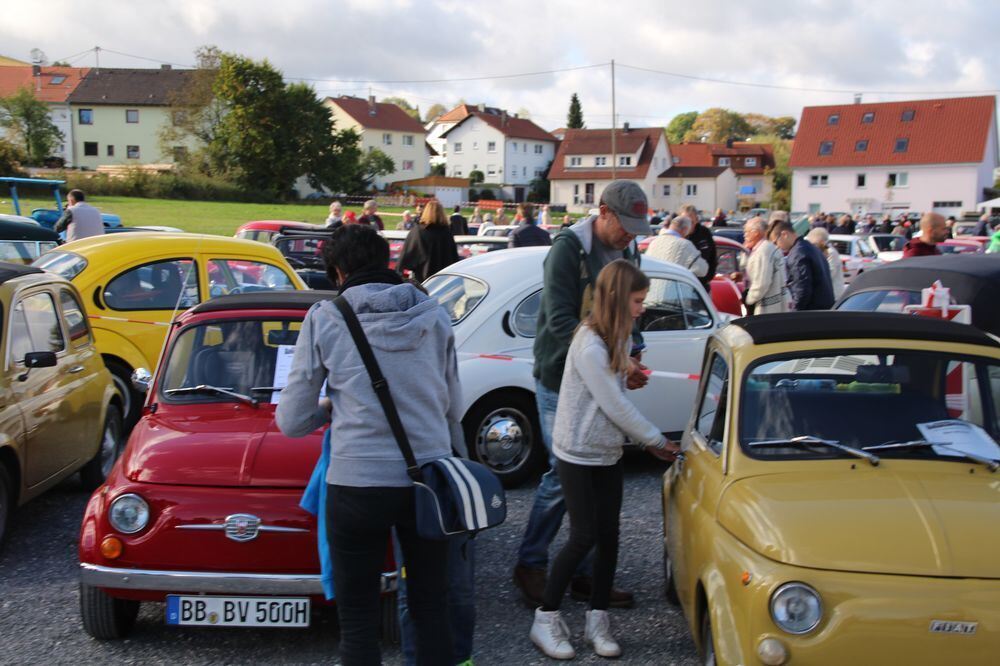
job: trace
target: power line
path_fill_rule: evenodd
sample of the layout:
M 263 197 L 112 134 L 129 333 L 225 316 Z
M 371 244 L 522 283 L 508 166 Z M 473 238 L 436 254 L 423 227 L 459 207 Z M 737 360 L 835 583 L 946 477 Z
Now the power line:
M 99 47 L 101 51 L 127 57 L 161 64 L 165 64 L 178 67 L 195 69 L 196 65 L 175 63 L 163 60 L 130 54 L 110 49 L 103 47 Z
M 1000 89 L 980 90 L 922 91 L 882 91 L 858 89 L 828 89 L 748 82 L 698 76 L 618 63 L 619 67 L 640 71 L 679 78 L 730 85 L 804 92 L 809 92 L 843 94 L 901 95 L 980 94 L 993 94 L 1000 93 Z
M 603 67 L 608 63 L 601 63 L 579 66 L 531 72 L 471 77 L 409 80 L 374 80 L 356 79 L 346 80 L 326 78 L 314 78 L 286 76 L 285 79 L 300 81 L 337 83 L 348 84 L 421 84 L 462 82 L 506 79 L 528 77 Z
M 94 48 L 89 48 L 85 50 L 71 56 L 63 58 L 57 59 L 52 62 L 68 62 L 79 57 L 84 56 L 92 52 Z

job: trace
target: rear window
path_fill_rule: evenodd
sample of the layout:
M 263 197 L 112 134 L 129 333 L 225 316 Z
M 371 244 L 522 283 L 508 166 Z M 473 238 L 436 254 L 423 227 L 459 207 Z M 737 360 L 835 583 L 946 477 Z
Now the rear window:
M 919 291 L 893 289 L 858 292 L 845 299 L 837 309 L 855 311 L 902 312 L 906 305 L 918 305 L 921 301 L 921 295 Z
M 447 311 L 453 325 L 457 324 L 470 314 L 484 298 L 488 292 L 488 287 L 486 283 L 471 277 L 456 275 L 440 274 L 430 278 L 422 284 L 432 298 L 436 298 L 441 306 Z
M 31 264 L 42 269 L 56 274 L 68 280 L 71 280 L 82 272 L 87 266 L 87 261 L 80 255 L 70 252 L 59 252 L 46 252 Z
M 830 240 L 829 242 L 840 255 L 845 256 L 850 255 L 850 242 L 842 240 Z

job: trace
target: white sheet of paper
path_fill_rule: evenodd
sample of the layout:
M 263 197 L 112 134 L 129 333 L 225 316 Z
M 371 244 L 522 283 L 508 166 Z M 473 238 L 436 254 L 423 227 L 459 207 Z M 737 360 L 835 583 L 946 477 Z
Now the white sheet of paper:
M 295 347 L 294 345 L 279 345 L 277 351 L 274 375 L 271 386 L 284 388 L 287 384 L 288 376 L 291 368 Z M 270 402 L 276 404 L 280 401 L 281 391 L 273 391 Z
M 980 426 L 961 420 L 953 419 L 917 424 L 917 427 L 925 439 L 933 444 L 939 444 L 945 446 L 931 446 L 936 453 L 943 456 L 952 455 L 956 452 L 967 453 L 995 460 L 1000 459 L 1000 447 Z

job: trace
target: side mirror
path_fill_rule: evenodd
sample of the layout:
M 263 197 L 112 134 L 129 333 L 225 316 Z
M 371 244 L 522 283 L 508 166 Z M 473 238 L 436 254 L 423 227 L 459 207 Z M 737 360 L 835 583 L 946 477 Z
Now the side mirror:
M 23 382 L 27 380 L 31 369 L 49 367 L 55 367 L 57 364 L 57 358 L 55 352 L 49 351 L 26 352 L 23 362 L 26 368 L 24 372 L 17 377 L 18 381 Z
M 144 394 L 148 392 L 152 379 L 152 375 L 148 369 L 144 368 L 137 368 L 131 375 L 131 384 L 134 390 Z

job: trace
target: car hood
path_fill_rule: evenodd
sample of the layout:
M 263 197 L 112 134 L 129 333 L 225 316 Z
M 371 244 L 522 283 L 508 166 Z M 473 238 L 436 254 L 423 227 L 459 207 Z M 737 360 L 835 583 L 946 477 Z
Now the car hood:
M 321 450 L 322 433 L 317 431 L 303 438 L 291 439 L 281 434 L 275 423 L 273 405 L 262 405 L 256 408 L 237 405 L 221 416 L 217 407 L 208 414 L 195 406 L 185 407 L 183 413 L 175 407 L 145 417 L 135 426 L 122 462 L 124 474 L 132 481 L 159 484 L 212 486 L 306 487 Z
M 891 471 L 892 462 L 885 461 L 881 467 L 843 471 L 778 473 L 734 481 L 724 492 L 717 511 L 720 524 L 747 546 L 769 559 L 801 567 L 874 573 L 949 577 L 1000 578 L 1000 532 L 995 528 L 1000 520 L 1000 485 L 997 476 L 976 468 L 973 474 L 955 470 L 956 463 L 927 464 L 928 471 Z

